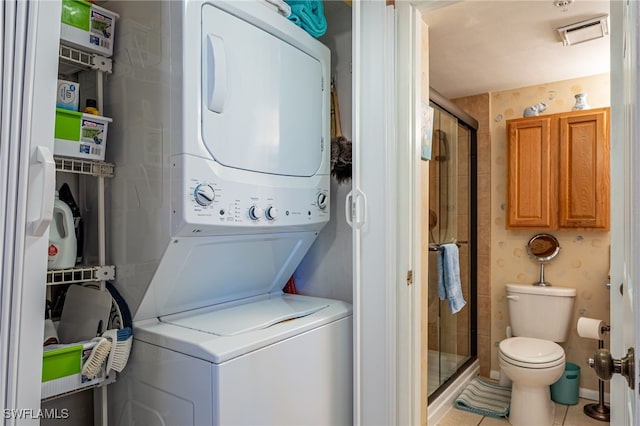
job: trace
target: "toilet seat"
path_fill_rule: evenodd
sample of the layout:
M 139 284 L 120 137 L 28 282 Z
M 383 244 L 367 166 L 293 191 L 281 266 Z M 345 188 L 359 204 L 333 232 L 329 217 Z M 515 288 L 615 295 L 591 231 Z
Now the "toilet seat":
M 554 342 L 535 338 L 523 337 L 513 337 L 501 341 L 499 345 L 498 355 L 503 361 L 513 365 L 525 368 L 540 369 L 553 367 L 565 363 L 565 354 L 563 348 Z

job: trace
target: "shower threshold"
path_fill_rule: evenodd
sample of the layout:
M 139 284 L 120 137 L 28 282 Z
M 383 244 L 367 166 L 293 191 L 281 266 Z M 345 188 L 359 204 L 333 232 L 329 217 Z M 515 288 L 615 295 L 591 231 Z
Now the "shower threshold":
M 462 366 L 455 375 L 442 385 L 436 392 L 434 396 L 428 404 L 428 425 L 436 424 L 446 413 L 453 405 L 455 400 L 469 382 L 479 374 L 479 362 L 476 357 L 475 359 L 470 359 L 468 363 Z

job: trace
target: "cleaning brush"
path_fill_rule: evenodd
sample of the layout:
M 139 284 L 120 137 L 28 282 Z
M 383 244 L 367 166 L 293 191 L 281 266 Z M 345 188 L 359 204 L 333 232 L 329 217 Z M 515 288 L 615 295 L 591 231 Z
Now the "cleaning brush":
M 332 122 L 333 126 L 332 131 L 330 164 L 331 166 L 331 175 L 336 178 L 338 183 L 343 183 L 349 181 L 352 176 L 352 142 L 347 139 L 342 133 L 337 93 L 334 85 L 332 82 L 331 91 L 331 106 Z
M 95 378 L 98 374 L 105 360 L 112 350 L 112 342 L 103 337 L 99 337 L 91 340 L 97 341 L 86 361 L 82 367 L 82 374 L 88 378 L 91 379 Z
M 131 349 L 133 337 L 131 327 L 124 327 L 126 328 L 115 330 L 117 329 L 111 329 L 104 332 L 102 336 L 110 339 L 112 344 L 108 362 L 107 363 L 107 373 L 112 369 L 118 372 L 123 370 L 127 363 Z

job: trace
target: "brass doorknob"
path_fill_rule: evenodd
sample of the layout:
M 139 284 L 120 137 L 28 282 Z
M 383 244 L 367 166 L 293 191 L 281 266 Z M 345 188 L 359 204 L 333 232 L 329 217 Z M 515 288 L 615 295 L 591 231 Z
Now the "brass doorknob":
M 623 375 L 627 380 L 628 384 L 631 389 L 635 389 L 635 363 L 634 358 L 635 356 L 633 348 L 629 348 L 626 356 L 620 359 L 613 359 L 608 349 L 599 349 L 595 352 L 594 357 L 589 359 L 588 362 L 589 366 L 594 369 L 597 376 L 603 380 L 610 380 L 613 374 L 617 373 Z

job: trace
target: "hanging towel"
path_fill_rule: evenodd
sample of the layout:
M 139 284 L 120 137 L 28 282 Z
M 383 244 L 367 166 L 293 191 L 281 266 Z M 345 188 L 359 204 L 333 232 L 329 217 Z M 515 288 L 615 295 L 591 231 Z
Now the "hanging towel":
M 466 302 L 463 297 L 462 293 L 459 266 L 459 261 L 458 248 L 456 244 L 442 244 L 438 254 L 438 292 L 440 300 L 447 300 L 452 313 L 454 314 L 458 312 L 465 306 Z
M 327 29 L 327 22 L 323 10 L 322 0 L 285 0 L 287 4 L 291 7 L 291 13 L 288 17 L 288 19 L 305 30 L 311 35 L 316 38 L 324 35 Z

